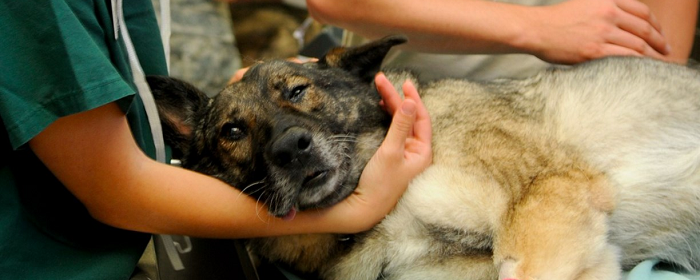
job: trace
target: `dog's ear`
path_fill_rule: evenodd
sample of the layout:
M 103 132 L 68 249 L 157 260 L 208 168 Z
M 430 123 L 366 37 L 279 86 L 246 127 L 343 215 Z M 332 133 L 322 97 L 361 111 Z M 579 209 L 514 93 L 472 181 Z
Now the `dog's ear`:
M 191 142 L 193 127 L 194 127 L 198 112 L 206 106 L 210 98 L 204 93 L 189 83 L 174 78 L 163 76 L 147 76 L 146 78 L 151 90 L 157 106 L 163 130 L 165 142 L 170 145 L 173 150 L 173 157 L 179 157 L 187 153 Z
M 374 77 L 380 69 L 383 60 L 389 51 L 393 46 L 407 42 L 407 37 L 400 35 L 395 35 L 386 37 L 360 46 L 349 48 L 336 48 L 331 50 L 322 58 L 318 62 L 320 66 L 338 67 L 347 71 L 359 77 L 364 81 L 369 83 L 373 81 Z

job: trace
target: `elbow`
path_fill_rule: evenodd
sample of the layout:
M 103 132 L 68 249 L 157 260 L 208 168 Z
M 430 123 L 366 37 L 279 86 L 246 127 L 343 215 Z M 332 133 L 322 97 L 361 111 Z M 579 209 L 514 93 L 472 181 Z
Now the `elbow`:
M 119 229 L 157 234 L 163 233 L 164 231 L 155 227 L 155 224 L 146 222 L 144 221 L 149 215 L 143 213 L 137 217 L 130 211 L 123 211 L 101 207 L 94 208 L 88 207 L 88 211 L 92 218 L 105 225 Z
M 123 217 L 124 215 L 118 211 L 105 207 L 86 204 L 87 209 L 92 218 L 93 218 L 99 222 L 107 225 L 113 227 L 128 230 L 135 230 L 134 228 L 130 227 L 128 223 L 125 223 L 126 219 Z
M 99 222 L 112 227 L 127 230 L 153 233 L 154 229 L 150 228 L 150 224 L 145 222 L 149 214 L 135 206 L 121 203 L 118 201 L 124 201 L 124 198 L 112 197 L 112 199 L 103 200 L 99 199 L 82 201 L 88 212 L 91 217 Z

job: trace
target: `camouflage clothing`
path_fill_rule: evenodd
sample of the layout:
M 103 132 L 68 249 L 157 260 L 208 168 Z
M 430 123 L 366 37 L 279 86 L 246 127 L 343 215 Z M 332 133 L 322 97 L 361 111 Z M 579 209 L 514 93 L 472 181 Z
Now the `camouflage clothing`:
M 210 96 L 217 94 L 226 84 L 235 71 L 241 67 L 241 62 L 233 33 L 229 5 L 225 3 L 212 0 L 171 0 L 172 35 L 170 39 L 171 55 L 170 75 L 192 83 Z M 159 0 L 152 0 L 156 11 L 159 11 Z

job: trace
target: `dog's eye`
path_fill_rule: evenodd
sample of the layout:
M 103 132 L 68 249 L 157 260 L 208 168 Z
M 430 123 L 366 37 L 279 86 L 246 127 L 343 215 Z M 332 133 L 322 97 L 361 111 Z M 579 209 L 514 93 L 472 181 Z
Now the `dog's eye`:
M 221 136 L 227 138 L 228 140 L 235 141 L 242 139 L 247 135 L 245 127 L 237 123 L 227 123 L 221 127 Z
M 306 85 L 299 85 L 293 87 L 284 94 L 286 99 L 289 100 L 294 103 L 299 102 L 306 92 L 306 90 L 308 86 Z

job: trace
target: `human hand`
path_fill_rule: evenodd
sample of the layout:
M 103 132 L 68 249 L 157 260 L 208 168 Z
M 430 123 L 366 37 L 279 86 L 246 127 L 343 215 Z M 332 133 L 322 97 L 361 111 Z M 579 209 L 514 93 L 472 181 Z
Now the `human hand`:
M 240 80 L 250 67 L 246 67 L 244 68 L 238 69 L 234 74 L 229 80 L 227 84 L 228 85 L 232 84 Z
M 238 69 L 234 74 L 229 80 L 227 84 L 229 85 L 238 81 L 242 78 L 244 74 L 248 71 L 250 67 L 246 67 L 244 68 Z M 312 62 L 314 62 L 318 60 L 317 58 L 304 58 L 303 60 L 298 57 L 293 57 L 286 59 L 289 61 L 297 63 Z
M 578 0 L 572 0 L 549 6 L 535 7 L 528 16 L 534 23 L 529 29 L 535 34 L 525 48 L 530 50 L 538 57 L 549 62 L 570 64 L 611 55 L 647 56 L 659 59 L 664 59 L 664 55 L 670 53 L 670 47 L 662 34 L 660 25 L 654 16 L 646 5 L 636 0 L 600 0 L 596 1 Z
M 380 73 L 376 76 L 375 81 L 378 90 L 383 99 L 383 106 L 389 113 L 393 114 L 393 119 L 385 140 L 367 164 L 361 176 L 358 187 L 352 195 L 336 206 L 341 209 L 343 224 L 338 227 L 336 231 L 352 233 L 369 229 L 384 218 L 393 208 L 407 187 L 409 182 L 432 163 L 431 138 L 432 134 L 430 118 L 414 86 L 409 80 L 402 85 L 405 97 L 403 101 L 394 88 L 384 75 Z

